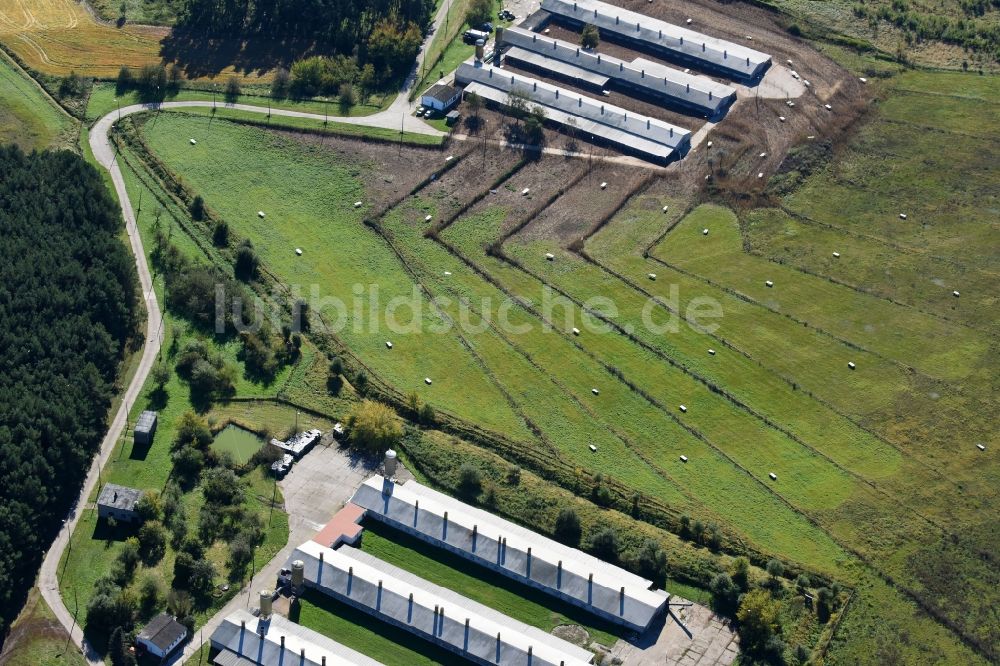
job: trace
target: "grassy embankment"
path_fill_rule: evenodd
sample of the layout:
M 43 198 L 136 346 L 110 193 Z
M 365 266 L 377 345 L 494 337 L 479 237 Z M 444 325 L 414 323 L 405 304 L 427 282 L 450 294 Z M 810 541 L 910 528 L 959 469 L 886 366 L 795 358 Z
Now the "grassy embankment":
M 70 147 L 72 143 L 76 122 L 64 112 L 14 63 L 7 58 L 5 54 L 0 53 L 0 143 L 15 143 L 26 151 L 51 147 Z

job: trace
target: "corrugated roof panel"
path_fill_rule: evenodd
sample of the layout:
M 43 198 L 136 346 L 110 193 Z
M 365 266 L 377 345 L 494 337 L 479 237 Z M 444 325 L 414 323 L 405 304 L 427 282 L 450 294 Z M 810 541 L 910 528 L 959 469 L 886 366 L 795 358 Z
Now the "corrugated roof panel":
M 643 58 L 628 62 L 615 57 L 584 49 L 574 44 L 514 27 L 504 29 L 502 33 L 503 42 L 516 48 L 533 51 L 552 59 L 561 61 L 583 69 L 595 72 L 647 91 L 651 94 L 675 100 L 681 104 L 699 109 L 710 115 L 715 115 L 735 100 L 736 92 L 733 88 L 702 76 L 692 75 Z
M 593 658 L 590 652 L 499 613 L 347 546 L 334 550 L 311 541 L 298 546 L 288 561 L 303 560 L 306 584 L 365 611 L 377 618 L 405 629 L 418 636 L 445 646 L 454 652 L 504 666 L 525 664 L 530 650 L 535 666 L 584 666 Z
M 752 78 L 765 69 L 771 62 L 771 56 L 738 44 L 710 36 L 597 0 L 542 0 L 540 8 L 579 23 L 591 23 L 606 32 L 676 54 L 685 58 L 701 62 L 705 65 L 741 79 Z
M 668 596 L 664 592 L 649 590 L 653 583 L 621 568 L 554 541 L 510 522 L 411 481 L 399 486 L 376 475 L 363 483 L 351 501 L 369 510 L 369 516 L 381 519 L 497 571 L 526 582 L 611 620 L 639 629 L 645 628 L 664 609 Z

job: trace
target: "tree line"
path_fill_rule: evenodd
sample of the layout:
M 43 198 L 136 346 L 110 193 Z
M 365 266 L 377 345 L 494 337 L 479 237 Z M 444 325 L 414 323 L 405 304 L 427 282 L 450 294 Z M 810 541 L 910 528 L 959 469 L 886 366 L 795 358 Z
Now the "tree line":
M 104 433 L 118 370 L 137 325 L 137 278 L 132 258 L 120 238 L 121 218 L 96 169 L 71 152 L 24 153 L 15 146 L 0 148 L 0 259 L 0 477 L 0 632 L 5 632 L 22 605 L 43 556 L 76 494 Z
M 412 62 L 420 45 L 423 31 L 429 24 L 435 5 L 434 0 L 342 0 L 336 3 L 315 0 L 187 0 L 178 23 L 179 29 L 212 37 L 262 38 L 272 42 L 296 41 L 313 44 L 316 52 L 332 55 L 337 54 L 356 59 L 359 66 L 370 63 L 382 81 L 403 75 Z

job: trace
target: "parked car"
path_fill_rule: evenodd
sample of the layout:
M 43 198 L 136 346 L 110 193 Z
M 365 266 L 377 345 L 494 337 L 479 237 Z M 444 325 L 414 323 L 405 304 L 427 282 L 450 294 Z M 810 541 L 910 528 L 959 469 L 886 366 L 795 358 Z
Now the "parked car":
M 489 33 L 484 31 L 469 29 L 463 35 L 463 39 L 464 43 L 472 45 L 476 44 L 477 41 L 481 39 L 486 40 L 489 38 Z
M 478 29 L 482 31 L 487 33 L 491 33 L 495 30 L 493 24 L 489 22 L 484 22 Z
M 501 20 L 512 21 L 516 20 L 516 16 L 508 10 L 504 9 L 498 12 L 498 16 Z

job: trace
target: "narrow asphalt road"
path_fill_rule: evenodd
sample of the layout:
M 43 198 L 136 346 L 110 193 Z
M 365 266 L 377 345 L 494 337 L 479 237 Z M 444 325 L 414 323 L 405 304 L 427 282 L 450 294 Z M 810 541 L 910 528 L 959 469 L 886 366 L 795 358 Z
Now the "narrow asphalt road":
M 98 483 L 100 472 L 110 457 L 120 436 L 127 426 L 128 412 L 138 397 L 148 374 L 153 366 L 160 347 L 161 313 L 146 260 L 134 213 L 125 188 L 124 181 L 108 136 L 113 119 L 109 114 L 95 124 L 89 136 L 90 144 L 96 160 L 110 173 L 114 187 L 119 199 L 138 273 L 147 315 L 145 343 L 139 365 L 124 394 L 99 451 L 93 461 L 78 498 L 65 520 L 65 524 L 48 551 L 41 567 L 38 583 L 41 593 L 59 621 L 71 634 L 72 640 L 83 652 L 90 664 L 98 665 L 104 663 L 85 639 L 80 624 L 86 609 L 76 609 L 77 617 L 69 612 L 59 592 L 58 569 L 61 558 L 86 504 Z
M 117 161 L 117 156 L 109 138 L 109 132 L 116 121 L 128 115 L 161 108 L 213 107 L 214 102 L 192 101 L 178 101 L 159 104 L 131 105 L 112 112 L 99 119 L 89 130 L 89 143 L 97 162 L 109 172 L 119 201 L 140 280 L 147 316 L 145 344 L 139 365 L 111 422 L 98 454 L 94 459 L 77 500 L 64 520 L 64 525 L 46 553 L 39 575 L 38 586 L 43 597 L 59 621 L 70 634 L 73 642 L 83 653 L 89 663 L 98 666 L 104 663 L 99 655 L 85 639 L 81 627 L 86 609 L 75 608 L 75 615 L 68 610 L 59 591 L 59 565 L 70 538 L 110 456 L 127 425 L 128 411 L 137 399 L 159 351 L 162 317 L 133 211 Z M 386 110 L 369 116 L 357 117 L 330 116 L 329 120 L 339 123 L 388 129 L 400 128 L 407 132 L 435 136 L 444 134 L 411 115 L 413 104 L 407 100 L 408 92 L 415 83 L 423 53 L 423 48 L 418 60 L 396 99 Z M 286 117 L 326 120 L 327 115 L 239 104 L 229 104 L 222 107 L 242 111 Z M 262 567 L 261 574 L 272 579 L 288 554 L 285 548 L 278 556 Z M 201 642 L 199 634 L 179 656 L 182 660 L 196 651 Z M 301 541 L 302 528 L 292 515 L 290 519 L 295 544 Z M 444 13 L 440 11 L 435 18 L 435 31 L 443 21 Z M 249 586 L 236 599 L 248 594 Z M 430 42 L 430 35 L 424 44 L 424 50 Z M 221 613 L 212 619 L 217 622 Z

